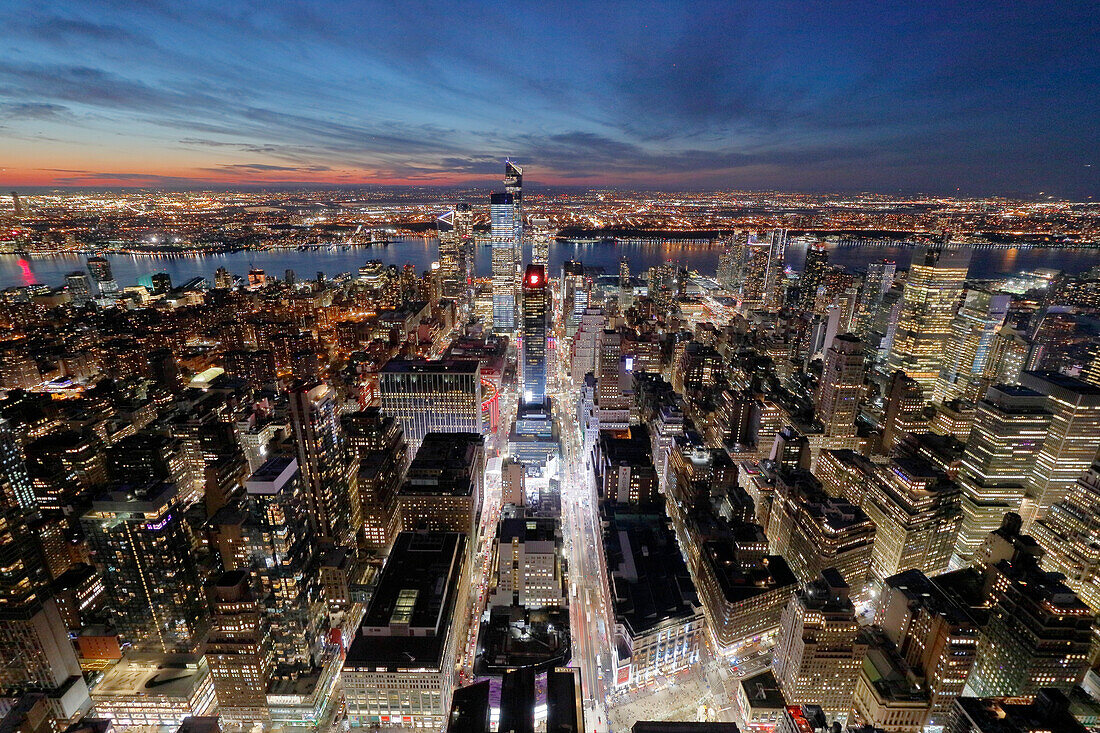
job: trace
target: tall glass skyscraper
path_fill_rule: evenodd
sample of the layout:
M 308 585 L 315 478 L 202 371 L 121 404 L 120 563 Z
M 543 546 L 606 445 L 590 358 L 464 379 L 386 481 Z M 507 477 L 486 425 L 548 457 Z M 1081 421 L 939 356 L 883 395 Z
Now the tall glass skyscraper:
M 542 405 L 546 397 L 547 372 L 546 361 L 547 333 L 547 316 L 549 296 L 545 267 L 540 264 L 527 265 L 523 281 L 523 400 L 526 405 Z
M 493 315 L 493 331 L 499 333 L 511 333 L 515 328 L 515 311 L 516 305 L 515 292 L 516 282 L 515 211 L 513 195 L 509 193 L 493 193 L 491 197 L 490 213 L 491 218 L 492 267 Z
M 945 348 L 951 336 L 951 327 L 969 268 L 972 250 L 966 247 L 952 247 L 939 244 L 918 247 L 914 252 L 905 286 L 902 305 L 889 359 L 889 372 L 900 370 L 920 384 L 927 398 L 933 394 L 945 356 Z

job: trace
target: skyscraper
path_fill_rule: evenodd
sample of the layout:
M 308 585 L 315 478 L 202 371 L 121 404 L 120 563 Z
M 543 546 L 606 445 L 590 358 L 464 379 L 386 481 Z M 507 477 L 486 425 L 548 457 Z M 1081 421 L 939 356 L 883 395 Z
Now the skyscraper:
M 105 257 L 99 256 L 88 257 L 87 264 L 88 270 L 96 284 L 99 291 L 100 296 L 106 298 L 114 298 L 120 290 L 117 282 L 114 278 L 110 262 Z
M 254 597 L 248 573 L 241 569 L 222 573 L 212 584 L 211 591 L 213 612 L 211 631 L 208 638 L 205 653 L 218 701 L 220 715 L 229 721 L 265 721 L 269 719 L 266 692 L 274 666 L 270 634 L 263 617 L 262 606 Z
M 933 400 L 944 404 L 956 398 L 974 402 L 981 398 L 992 379 L 989 360 L 995 335 L 1005 321 L 1011 297 L 1007 294 L 978 289 L 967 290 L 963 304 L 952 322 L 950 336 L 946 342 L 946 349 Z
M 0 477 L 0 688 L 6 698 L 25 693 L 44 693 L 50 697 L 55 719 L 68 719 L 88 705 L 88 690 L 56 599 L 50 593 L 42 556 L 27 526 L 30 510 L 19 502 L 9 477 L 16 470 L 15 461 L 22 465 L 22 458 L 9 447 L 0 457 L 4 465 Z
M 348 543 L 356 528 L 351 526 L 351 505 L 348 482 L 348 465 L 344 456 L 342 435 L 336 412 L 336 394 L 329 385 L 322 383 L 299 383 L 289 391 L 291 422 L 298 454 L 298 463 L 306 489 L 310 519 L 316 536 L 338 543 Z
M 549 252 L 550 244 L 553 234 L 548 218 L 534 218 L 532 221 L 532 264 L 539 264 L 547 266 L 549 261 Z
M 92 297 L 90 284 L 87 275 L 79 269 L 70 273 L 66 277 L 66 284 L 72 303 L 77 306 L 84 306 L 90 301 Z
M 774 229 L 769 232 L 767 267 L 762 295 L 765 307 L 772 308 L 777 308 L 781 306 L 784 298 L 785 282 L 785 259 L 788 240 L 788 233 L 786 229 Z
M 199 640 L 200 622 L 205 613 L 200 584 L 179 490 L 174 483 L 155 482 L 145 485 L 126 485 L 95 500 L 80 519 L 87 537 L 93 560 L 101 571 L 120 634 L 127 642 L 152 644 L 161 651 L 190 650 Z
M 847 583 L 835 569 L 826 569 L 817 581 L 808 584 L 791 598 L 782 614 L 773 662 L 773 671 L 788 705 L 808 703 L 818 704 L 832 717 L 844 717 L 849 713 L 857 675 L 867 651 L 867 643 L 861 638 Z
M 540 264 L 532 264 L 527 266 L 523 280 L 523 402 L 528 405 L 542 405 L 546 400 L 547 369 L 546 364 L 547 329 L 549 298 L 549 290 L 544 266 Z
M 823 283 L 825 275 L 828 269 L 828 252 L 825 242 L 812 242 L 808 248 L 805 263 L 798 284 L 802 307 L 807 310 L 812 310 L 815 305 L 818 289 Z
M 1043 517 L 1052 505 L 1062 500 L 1070 489 L 1094 461 L 1100 442 L 1100 387 L 1055 372 L 1037 371 L 1024 371 L 1021 377 L 1022 385 L 1047 396 L 1047 409 L 1052 415 L 1049 429 L 1036 459 L 1020 511 L 1025 532 L 1032 522 Z
M 438 247 L 439 257 L 439 275 L 441 279 L 443 296 L 449 298 L 457 298 L 464 288 L 465 284 L 465 276 L 463 259 L 464 251 L 464 246 L 454 225 L 455 211 L 451 210 L 436 218 L 436 225 L 439 243 Z
M 903 371 L 920 384 L 927 398 L 932 395 L 945 357 L 945 349 L 952 335 L 951 326 L 967 274 L 972 252 L 970 248 L 936 244 L 919 246 L 914 251 L 904 292 L 900 314 L 889 358 L 889 369 Z
M 1053 505 L 1045 518 L 1039 520 L 1032 526 L 1032 535 L 1044 550 L 1043 567 L 1050 571 L 1061 573 L 1067 577 L 1065 581 L 1091 609 L 1100 609 L 1100 557 L 1097 552 L 1100 542 L 1100 516 L 1095 509 L 1100 503 L 1100 459 L 1078 480 L 1063 501 Z
M 412 360 L 392 359 L 383 368 L 379 375 L 379 390 L 382 414 L 392 416 L 401 424 L 411 453 L 415 452 L 426 435 L 431 432 L 470 432 L 485 434 L 482 418 L 480 364 L 476 359 Z
M 962 493 L 961 505 L 962 519 L 955 549 L 954 565 L 968 564 L 985 538 L 1000 526 L 1005 513 L 1019 511 L 1028 480 L 1050 424 L 1051 414 L 1045 409 L 1045 396 L 1024 387 L 1009 385 L 994 385 L 977 405 L 974 425 L 961 461 L 958 477 Z
M 836 337 L 826 353 L 822 374 L 815 400 L 816 415 L 824 427 L 826 437 L 824 445 L 829 448 L 856 448 L 855 423 L 863 391 L 864 371 L 864 350 L 862 342 L 854 335 L 845 333 Z
M 508 334 L 514 330 L 516 302 L 515 296 L 517 263 L 515 241 L 515 216 L 516 212 L 513 195 L 509 193 L 492 193 L 490 207 L 492 252 L 493 331 L 497 333 Z
M 931 724 L 943 725 L 954 700 L 960 695 L 974 662 L 979 629 L 968 610 L 923 573 L 913 569 L 885 579 L 875 616 L 875 625 L 883 631 L 913 670 L 924 677 L 931 699 Z
M 872 557 L 872 575 L 880 580 L 910 568 L 916 568 L 931 576 L 947 570 L 954 546 L 959 524 L 959 491 L 957 485 L 927 461 L 919 458 L 899 457 L 879 469 L 871 481 L 862 507 L 877 528 Z

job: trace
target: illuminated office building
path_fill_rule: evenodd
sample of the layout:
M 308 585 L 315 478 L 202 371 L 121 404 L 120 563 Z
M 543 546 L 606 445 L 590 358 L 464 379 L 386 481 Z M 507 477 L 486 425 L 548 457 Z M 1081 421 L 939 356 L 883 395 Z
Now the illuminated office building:
M 1045 552 L 1042 563 L 1045 569 L 1065 575 L 1065 581 L 1090 608 L 1100 612 L 1100 553 L 1096 552 L 1100 544 L 1100 515 L 1096 512 L 1100 504 L 1100 461 L 1096 461 L 1077 482 L 1062 501 L 1052 506 L 1046 517 L 1033 524 L 1031 533 Z
M 506 506 L 497 527 L 495 560 L 496 566 L 494 574 L 496 586 L 488 601 L 489 605 L 518 606 L 534 609 L 566 605 L 562 560 L 562 542 L 560 522 L 554 517 L 527 516 L 523 507 Z
M 994 385 L 977 405 L 974 423 L 958 472 L 958 479 L 962 493 L 961 504 L 962 517 L 953 565 L 960 566 L 970 563 L 978 547 L 988 535 L 999 527 L 1005 513 L 1019 511 L 1031 472 L 1050 425 L 1051 415 L 1045 408 L 1046 397 L 1022 386 Z
M 947 570 L 955 542 L 960 518 L 958 486 L 926 461 L 918 458 L 898 457 L 878 469 L 871 481 L 862 507 L 876 527 L 876 536 L 872 558 L 872 576 L 880 580 L 907 569 L 916 568 L 931 576 Z
M 218 714 L 226 720 L 250 723 L 269 719 L 266 693 L 274 666 L 270 634 L 265 622 L 262 606 L 254 597 L 248 572 L 240 570 L 224 572 L 213 582 L 210 590 L 212 603 L 212 627 L 206 643 L 205 655 L 218 703 Z
M 928 423 L 923 411 L 925 401 L 923 387 L 900 370 L 893 373 L 888 384 L 884 407 L 880 453 L 890 454 L 906 436 L 923 431 Z
M 1046 408 L 1051 414 L 1050 426 L 1036 460 L 1020 511 L 1025 532 L 1033 522 L 1045 516 L 1051 506 L 1061 501 L 1095 459 L 1100 441 L 1100 387 L 1055 372 L 1039 371 L 1024 371 L 1021 377 L 1021 385 L 1047 396 Z
M 517 268 L 518 264 L 515 237 L 515 221 L 516 209 L 512 193 L 492 193 L 490 203 L 492 250 L 491 262 L 492 266 L 493 332 L 504 334 L 510 334 L 515 327 L 516 293 Z
M 426 435 L 431 432 L 470 432 L 481 434 L 485 433 L 482 415 L 482 390 L 479 361 L 474 359 L 414 360 L 392 359 L 383 368 L 379 375 L 379 390 L 382 414 L 393 417 L 401 425 L 411 453 L 415 452 Z
M 875 526 L 861 509 L 845 500 L 822 496 L 799 502 L 785 502 L 787 509 L 793 512 L 792 527 L 786 546 L 776 548 L 776 553 L 784 557 L 800 582 L 807 583 L 815 581 L 826 568 L 835 568 L 848 581 L 853 595 L 861 594 L 869 577 L 872 553 L 875 537 Z
M 550 303 L 550 294 L 544 266 L 538 263 L 527 266 L 523 280 L 523 352 L 522 373 L 523 385 L 522 400 L 525 405 L 542 405 L 546 400 L 547 370 L 546 361 L 548 314 Z
M 932 396 L 944 360 L 948 341 L 953 337 L 951 328 L 970 264 L 971 248 L 936 245 L 920 245 L 914 250 L 888 365 L 891 371 L 900 370 L 919 383 L 927 396 Z
M 817 704 L 832 717 L 846 717 L 850 710 L 855 683 L 868 646 L 860 636 L 854 607 L 849 597 L 849 589 L 841 574 L 829 568 L 815 581 L 806 585 L 792 597 L 782 615 L 773 661 L 773 671 L 784 697 L 790 705 L 809 703 Z
M 596 373 L 597 361 L 601 351 L 602 337 L 606 327 L 607 320 L 601 308 L 586 308 L 579 320 L 579 326 L 573 336 L 570 369 L 570 373 L 574 383 L 581 383 L 587 373 Z
M 459 216 L 456 208 L 437 218 L 436 222 L 439 242 L 439 276 L 441 280 L 443 298 L 462 299 L 466 292 L 467 281 L 466 242 L 456 220 Z
M 974 663 L 980 631 L 969 610 L 919 570 L 912 569 L 885 579 L 877 606 L 874 624 L 883 632 L 916 675 L 923 677 L 930 697 L 930 718 L 927 722 L 932 725 L 943 725 L 955 699 L 961 694 Z
M 478 526 L 484 489 L 485 454 L 481 435 L 474 433 L 433 433 L 426 436 L 408 468 L 397 498 L 402 530 L 427 530 L 439 532 L 461 532 L 472 536 Z
M 990 359 L 994 338 L 1004 322 L 1011 299 L 1011 295 L 972 288 L 967 291 L 962 305 L 952 322 L 950 335 L 945 344 L 946 350 L 933 398 L 935 402 L 946 403 L 959 398 L 973 403 L 979 400 L 993 379 Z
M 995 561 L 986 565 L 984 587 L 990 589 L 985 604 L 989 606 L 989 618 L 983 627 L 975 662 L 967 685 L 979 696 L 1007 696 L 1031 698 L 1044 688 L 1054 688 L 1067 692 L 1080 683 L 1089 667 L 1088 659 L 1096 616 L 1063 581 L 1061 575 L 1040 570 L 1032 538 L 1022 535 L 1008 538 L 1014 546 L 1010 557 L 990 558 Z M 1002 535 L 1011 534 L 1019 525 L 1019 517 L 1015 517 L 1015 524 L 997 531 Z
M 396 506 L 396 496 L 402 480 L 407 462 L 408 447 L 400 424 L 392 416 L 383 416 L 378 407 L 342 416 L 345 437 L 350 450 L 354 451 L 357 467 L 356 486 L 358 497 L 361 526 L 359 534 L 359 547 L 380 552 L 388 548 L 399 530 L 399 519 Z
M 596 367 L 596 406 L 600 429 L 605 430 L 615 429 L 624 431 L 630 424 L 630 415 L 631 399 L 624 393 L 622 382 L 624 377 L 622 343 L 622 333 L 618 330 L 605 329 L 600 339 L 600 352 Z
M 298 455 L 298 466 L 306 488 L 310 518 L 317 537 L 341 544 L 350 544 L 357 528 L 355 524 L 349 486 L 349 468 L 344 452 L 343 438 L 337 414 L 335 390 L 325 383 L 296 384 L 289 392 L 291 423 Z

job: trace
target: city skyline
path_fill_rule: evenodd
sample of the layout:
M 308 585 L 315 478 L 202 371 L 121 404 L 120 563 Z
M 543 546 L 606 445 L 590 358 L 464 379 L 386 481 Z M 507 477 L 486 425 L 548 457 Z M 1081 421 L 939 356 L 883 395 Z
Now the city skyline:
M 1092 150 L 1098 149 L 1096 21 L 1086 3 L 1034 4 L 1007 11 L 933 3 L 903 12 L 871 6 L 815 8 L 658 4 L 576 12 L 559 7 L 470 5 L 459 15 L 441 6 L 423 6 L 414 13 L 373 5 L 288 5 L 227 10 L 192 4 L 185 14 L 167 6 L 119 4 L 103 9 L 62 2 L 45 9 L 17 1 L 0 14 L 13 42 L 0 54 L 0 185 L 198 187 L 361 185 L 493 185 L 501 157 L 537 164 L 531 182 L 553 186 L 608 186 L 665 189 L 726 188 L 1024 195 L 1088 200 L 1098 190 Z

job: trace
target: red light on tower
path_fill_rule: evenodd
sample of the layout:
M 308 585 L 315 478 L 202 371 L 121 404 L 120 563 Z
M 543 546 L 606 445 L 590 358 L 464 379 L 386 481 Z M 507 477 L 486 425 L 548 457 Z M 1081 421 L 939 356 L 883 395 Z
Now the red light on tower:
M 529 277 L 529 284 L 532 286 L 538 286 L 540 279 L 539 275 L 536 271 L 536 273 L 531 273 Z

